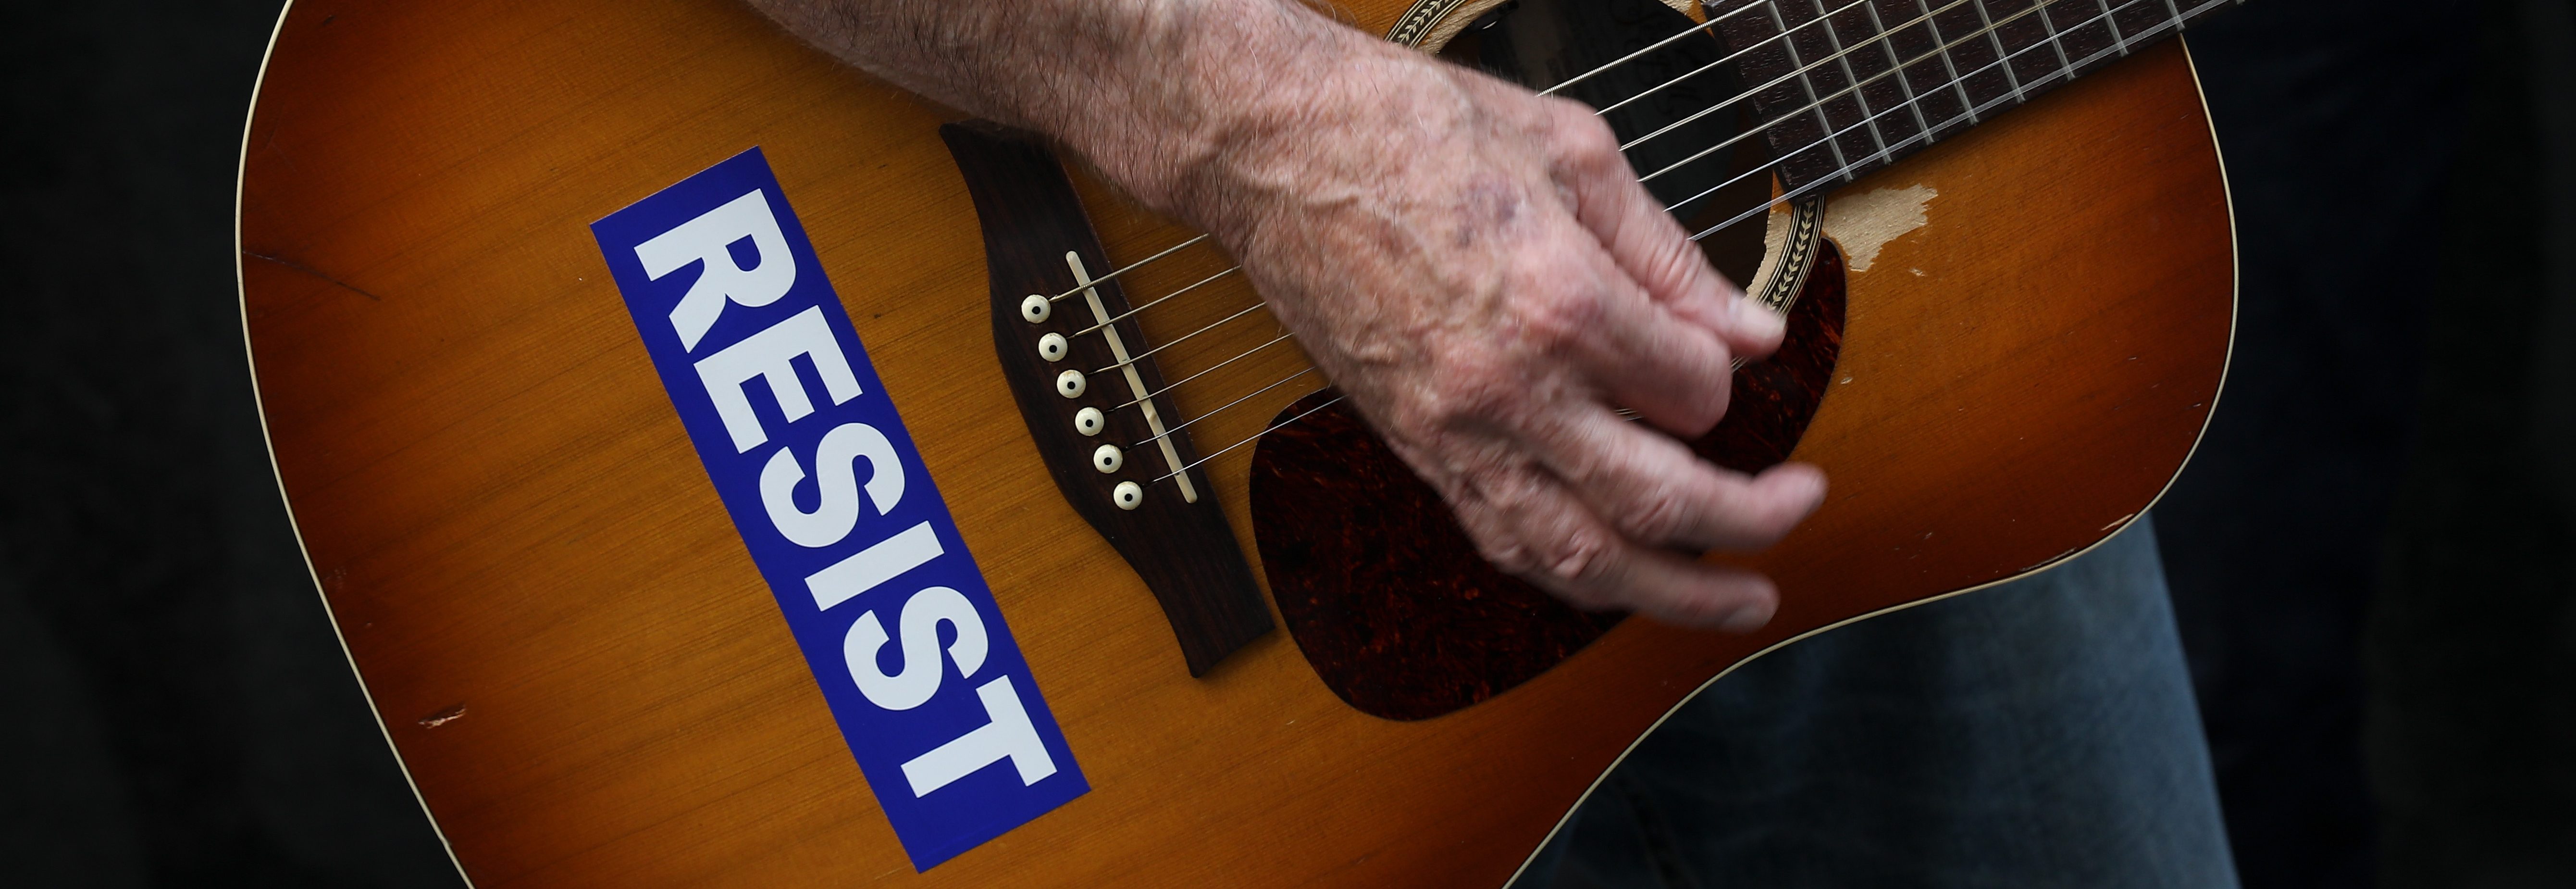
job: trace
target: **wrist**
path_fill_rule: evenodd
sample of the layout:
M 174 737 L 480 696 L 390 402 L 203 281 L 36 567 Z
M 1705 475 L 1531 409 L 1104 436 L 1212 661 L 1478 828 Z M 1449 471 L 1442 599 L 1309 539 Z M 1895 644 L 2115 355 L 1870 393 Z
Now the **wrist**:
M 1226 237 L 1263 198 L 1296 184 L 1314 185 L 1304 170 L 1320 136 L 1348 126 L 1341 118 L 1367 103 L 1353 101 L 1384 80 L 1391 65 L 1418 64 L 1411 54 L 1326 18 L 1292 0 L 1173 0 L 1154 5 L 1152 38 L 1139 44 L 1137 52 L 1152 56 L 1127 67 L 1125 88 L 1103 98 L 1116 107 L 1072 108 L 1061 125 L 1048 128 L 1148 207 Z

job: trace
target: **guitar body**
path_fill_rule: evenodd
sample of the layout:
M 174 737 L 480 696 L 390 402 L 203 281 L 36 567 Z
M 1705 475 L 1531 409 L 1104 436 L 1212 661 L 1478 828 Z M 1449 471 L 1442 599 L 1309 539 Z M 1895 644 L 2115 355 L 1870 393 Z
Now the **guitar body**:
M 739 3 L 299 1 L 281 20 L 245 139 L 239 229 L 245 321 L 265 420 L 285 496 L 331 615 L 393 745 L 465 875 L 476 885 L 1501 886 L 1634 740 L 1704 684 L 1759 653 L 1843 622 L 2043 569 L 2097 544 L 2145 511 L 2185 461 L 2215 403 L 2232 333 L 2234 259 L 2224 180 L 2186 52 L 2171 40 L 1831 194 L 1823 222 L 1844 309 L 1831 383 L 1794 451 L 1832 478 L 1829 502 L 1776 548 L 1737 560 L 1777 578 L 1784 600 L 1769 628 L 1740 637 L 1625 619 L 1513 687 L 1424 718 L 1373 716 L 1326 684 L 1296 635 L 1268 631 L 1193 678 L 1154 596 L 1051 481 L 994 358 L 983 231 L 939 125 L 957 118 L 802 46 Z M 725 507 L 643 347 L 590 223 L 754 145 L 763 149 L 1091 787 L 1066 804 L 924 871 L 909 861 Z M 1122 265 L 1189 236 L 1076 171 L 1073 179 L 1109 259 Z M 1295 522 L 1252 514 L 1255 456 L 1266 444 L 1222 452 L 1201 468 L 1241 548 L 1260 574 L 1264 529 Z M 1176 312 L 1141 318 L 1148 339 L 1169 342 L 1252 301 L 1236 278 Z M 1190 430 L 1204 454 L 1262 432 L 1305 387 L 1287 385 L 1257 410 L 1227 411 Z M 1162 374 L 1176 380 L 1276 334 L 1260 325 L 1201 338 L 1197 365 L 1176 354 Z M 1225 267 L 1212 251 L 1125 280 L 1140 302 Z M 1281 347 L 1210 374 L 1257 385 L 1307 366 Z M 1397 0 L 1352 0 L 1349 19 L 1378 34 L 1418 11 Z M 1206 413 L 1247 386 L 1176 397 L 1184 414 Z

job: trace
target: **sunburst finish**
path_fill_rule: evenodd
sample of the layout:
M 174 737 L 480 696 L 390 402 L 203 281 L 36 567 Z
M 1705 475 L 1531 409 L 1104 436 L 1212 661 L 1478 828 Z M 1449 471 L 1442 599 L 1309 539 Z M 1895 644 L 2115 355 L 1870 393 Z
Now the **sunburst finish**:
M 1842 190 L 1930 186 L 1927 220 L 1849 276 L 1846 329 L 1833 387 L 1795 454 L 1830 473 L 1830 501 L 1779 547 L 1741 560 L 1778 578 L 1785 602 L 1769 629 L 1736 638 L 1629 620 L 1525 686 L 1441 718 L 1405 723 L 1361 715 L 1325 689 L 1283 633 L 1259 639 L 1198 680 L 1181 670 L 1155 600 L 1049 485 L 991 355 L 977 219 L 934 128 L 950 115 L 830 61 L 735 3 L 611 4 L 577 0 L 393 3 L 302 0 L 282 20 L 245 138 L 239 224 L 245 324 L 279 478 L 323 595 L 394 747 L 463 870 L 476 885 L 1499 886 L 1633 739 L 1707 680 L 1783 640 L 1860 616 L 2045 567 L 2090 546 L 2146 510 L 2189 453 L 2217 395 L 2232 324 L 2233 255 L 2223 179 L 2185 51 L 2171 41 Z M 674 414 L 586 228 L 591 221 L 754 144 L 767 154 L 1000 603 L 1093 791 L 926 873 L 906 861 Z M 1131 260 L 1186 235 L 1086 179 L 1080 183 L 1112 259 Z M 1246 553 L 1252 553 L 1244 447 L 1207 467 Z M 1254 299 L 1231 282 L 1195 308 L 1148 320 L 1159 342 Z M 1159 293 L 1223 266 L 1213 254 L 1138 275 L 1130 292 Z M 1247 326 L 1165 366 L 1176 378 L 1267 336 Z M 1272 415 L 1262 408 L 1193 430 L 1206 451 L 1253 433 Z M 1223 378 L 1264 382 L 1305 366 L 1290 350 L 1228 368 Z M 1396 2 L 1352 2 L 1351 18 L 1383 34 L 1407 11 Z M 1218 404 L 1219 386 L 1180 399 L 1191 414 Z

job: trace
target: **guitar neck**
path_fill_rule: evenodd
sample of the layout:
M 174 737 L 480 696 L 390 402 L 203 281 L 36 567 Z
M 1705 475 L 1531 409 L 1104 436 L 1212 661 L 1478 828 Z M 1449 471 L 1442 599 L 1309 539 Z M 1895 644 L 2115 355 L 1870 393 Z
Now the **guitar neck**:
M 2236 0 L 1719 0 L 1708 5 L 1716 34 L 1754 94 L 1752 101 L 1786 188 L 1831 188 L 1858 178 L 2034 99 L 2039 95 L 2172 36 Z

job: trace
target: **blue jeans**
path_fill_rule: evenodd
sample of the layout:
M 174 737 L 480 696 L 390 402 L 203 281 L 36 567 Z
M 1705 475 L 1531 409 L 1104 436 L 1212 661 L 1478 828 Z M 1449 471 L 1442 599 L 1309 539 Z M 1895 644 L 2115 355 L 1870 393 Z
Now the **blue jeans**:
M 2149 522 L 2143 520 L 2091 553 L 2039 576 L 1864 621 L 1795 644 L 1738 669 L 1684 706 L 1610 774 L 1513 889 L 1784 887 L 2234 887 L 2236 883 L 2205 745 Z

